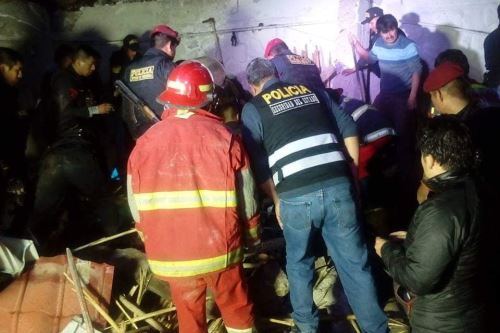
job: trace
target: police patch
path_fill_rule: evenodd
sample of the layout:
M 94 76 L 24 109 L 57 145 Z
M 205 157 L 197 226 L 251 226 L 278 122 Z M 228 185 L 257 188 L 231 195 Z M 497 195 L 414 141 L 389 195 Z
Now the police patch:
M 144 67 L 136 69 L 131 69 L 130 74 L 129 80 L 130 82 L 134 82 L 153 79 L 154 77 L 154 66 L 147 66 L 149 67 Z
M 311 65 L 316 65 L 311 60 L 305 57 L 298 55 L 290 54 L 292 55 L 287 55 L 287 57 L 290 63 L 292 64 Z

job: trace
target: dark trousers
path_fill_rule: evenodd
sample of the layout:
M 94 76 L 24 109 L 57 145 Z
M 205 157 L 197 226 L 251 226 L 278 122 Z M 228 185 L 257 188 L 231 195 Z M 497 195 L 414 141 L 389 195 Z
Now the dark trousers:
M 42 250 L 48 245 L 47 241 L 50 235 L 57 227 L 57 223 L 63 204 L 69 199 L 75 201 L 81 196 L 83 201 L 87 201 L 86 208 L 94 210 L 98 219 L 106 220 L 107 210 L 104 206 L 107 202 L 106 187 L 106 180 L 102 170 L 96 158 L 90 149 L 85 146 L 74 146 L 66 148 L 56 148 L 48 153 L 44 158 L 41 165 L 36 189 L 33 214 L 30 223 L 30 231 L 38 242 Z M 105 221 L 100 226 L 105 229 Z
M 416 136 L 417 110 L 408 110 L 407 101 L 409 96 L 409 92 L 404 92 L 397 94 L 381 92 L 376 98 L 373 105 L 388 118 L 392 123 L 397 134 L 396 149 L 396 160 L 398 168 L 396 179 L 397 186 L 394 205 L 397 209 L 393 217 L 393 223 L 394 228 L 401 228 L 407 226 L 417 205 L 416 198 L 416 192 L 420 179 L 420 166 L 416 146 Z

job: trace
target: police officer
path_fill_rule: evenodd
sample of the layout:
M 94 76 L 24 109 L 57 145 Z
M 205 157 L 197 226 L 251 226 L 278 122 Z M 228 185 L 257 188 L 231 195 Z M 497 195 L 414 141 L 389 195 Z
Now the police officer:
M 158 25 L 152 29 L 150 34 L 152 47 L 147 50 L 142 58 L 134 62 L 125 70 L 124 77 L 124 81 L 127 85 L 156 115 L 159 119 L 163 111 L 163 106 L 156 101 L 157 96 L 165 89 L 168 76 L 174 67 L 173 60 L 175 56 L 177 46 L 180 42 L 180 38 L 178 32 L 166 25 Z
M 376 292 L 367 257 L 367 249 L 357 214 L 348 162 L 351 158 L 357 163 L 359 147 L 356 128 L 352 118 L 335 108 L 324 91 L 314 92 L 306 85 L 281 82 L 274 77 L 274 66 L 270 61 L 257 57 L 247 67 L 247 76 L 254 98 L 245 105 L 242 115 L 244 142 L 249 152 L 256 179 L 261 188 L 274 202 L 278 220 L 283 228 L 287 255 L 287 272 L 290 285 L 290 295 L 296 332 L 317 333 L 319 321 L 318 313 L 313 304 L 312 292 L 314 269 L 313 243 L 316 236 L 322 236 L 334 261 L 351 306 L 364 332 L 383 333 L 388 332 L 386 315 L 378 305 Z
M 112 110 L 111 104 L 107 103 L 97 104 L 96 99 L 91 90 L 86 79 L 95 71 L 98 54 L 95 50 L 87 46 L 82 45 L 76 51 L 71 65 L 55 74 L 51 81 L 50 108 L 56 112 L 56 139 L 51 145 L 41 164 L 36 191 L 33 215 L 30 224 L 30 230 L 42 253 L 47 253 L 51 245 L 48 241 L 50 233 L 54 231 L 62 203 L 68 197 L 73 199 L 79 194 L 89 199 L 90 207 L 95 208 L 103 202 L 105 178 L 96 153 L 96 138 L 98 134 L 93 131 L 92 120 L 97 120 Z
M 113 52 L 110 58 L 111 81 L 113 82 L 118 79 L 121 79 L 126 68 L 128 66 L 134 61 L 139 59 L 141 57 L 141 53 L 139 51 L 140 46 L 138 37 L 132 34 L 128 34 L 123 40 L 123 44 L 120 50 Z
M 276 76 L 282 81 L 292 83 L 304 84 L 313 89 L 324 89 L 324 85 L 321 78 L 319 69 L 313 61 L 306 57 L 292 53 L 285 42 L 279 38 L 275 38 L 268 42 L 265 50 L 264 57 L 272 62 L 276 69 Z

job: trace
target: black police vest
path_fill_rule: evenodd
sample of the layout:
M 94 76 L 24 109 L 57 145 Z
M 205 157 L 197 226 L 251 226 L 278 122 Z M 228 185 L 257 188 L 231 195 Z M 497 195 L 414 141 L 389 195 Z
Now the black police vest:
M 352 117 L 356 124 L 358 130 L 358 134 L 363 144 L 368 144 L 386 136 L 395 136 L 396 133 L 389 119 L 382 113 L 378 111 L 375 107 L 360 100 L 344 97 L 340 107 L 348 114 Z
M 159 104 L 155 99 L 165 90 L 168 75 L 174 66 L 172 62 L 165 53 L 158 49 L 152 48 L 147 51 L 141 59 L 133 62 L 127 68 L 124 74 L 124 79 L 128 87 L 153 110 L 158 117 L 161 117 L 163 110 L 163 105 Z
M 314 89 L 324 89 L 324 85 L 321 79 L 319 70 L 315 64 L 308 58 L 290 53 L 290 54 L 279 55 L 270 60 L 275 66 L 277 73 L 279 79 L 284 82 L 298 84 L 303 84 Z
M 259 111 L 262 122 L 264 137 L 264 145 L 268 155 L 268 160 L 272 173 L 274 182 L 279 193 L 310 185 L 336 177 L 347 176 L 349 171 L 345 158 L 340 136 L 336 124 L 329 110 L 322 105 L 317 95 L 304 85 L 293 85 L 282 82 L 273 84 L 250 101 Z

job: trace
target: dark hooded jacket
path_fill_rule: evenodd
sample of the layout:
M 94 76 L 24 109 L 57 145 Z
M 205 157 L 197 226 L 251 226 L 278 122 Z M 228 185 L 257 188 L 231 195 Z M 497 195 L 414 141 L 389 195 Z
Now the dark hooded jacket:
M 484 331 L 480 329 L 482 309 L 478 291 L 479 283 L 478 255 L 479 251 L 479 226 L 482 216 L 474 184 L 469 178 L 448 172 L 427 180 L 426 184 L 434 194 L 419 206 L 410 225 L 404 244 L 386 243 L 382 249 L 382 258 L 390 274 L 396 282 L 417 295 L 410 316 L 410 322 L 413 333 L 445 332 L 450 333 L 480 333 Z

